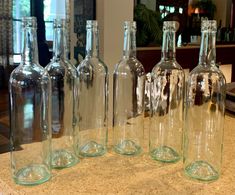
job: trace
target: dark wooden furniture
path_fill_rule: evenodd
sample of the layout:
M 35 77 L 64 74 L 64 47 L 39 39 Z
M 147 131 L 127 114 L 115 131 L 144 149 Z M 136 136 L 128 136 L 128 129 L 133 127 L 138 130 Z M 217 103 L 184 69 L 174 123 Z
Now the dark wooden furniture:
M 176 49 L 176 58 L 178 62 L 184 69 L 188 69 L 192 70 L 198 64 L 199 52 L 199 46 L 182 46 L 182 47 Z M 144 66 L 146 72 L 151 72 L 152 68 L 160 61 L 161 57 L 161 48 L 159 47 L 148 47 L 144 48 L 138 48 L 137 51 L 137 57 Z M 217 49 L 216 50 L 217 54 L 216 59 L 217 57 L 217 62 L 221 64 L 232 64 L 232 82 L 235 82 L 235 45 L 217 45 Z
M 0 153 L 6 152 L 9 151 L 9 119 L 8 102 L 8 90 L 6 89 L 1 89 L 0 92 Z

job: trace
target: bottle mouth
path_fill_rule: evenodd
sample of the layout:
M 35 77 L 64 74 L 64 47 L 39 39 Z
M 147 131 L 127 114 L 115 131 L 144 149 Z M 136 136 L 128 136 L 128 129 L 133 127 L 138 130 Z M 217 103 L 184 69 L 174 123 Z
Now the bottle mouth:
M 216 32 L 217 30 L 217 24 L 216 20 L 202 20 L 201 25 L 201 32 L 209 31 L 210 32 Z
M 129 29 L 132 30 L 136 30 L 136 22 L 134 21 L 125 21 L 124 24 L 124 28 L 125 30 Z
M 37 28 L 37 18 L 35 17 L 23 17 L 22 20 L 22 24 L 23 28 Z
M 93 28 L 94 29 L 98 29 L 98 21 L 96 20 L 87 20 L 86 24 L 86 28 L 89 29 Z
M 65 28 L 66 27 L 66 23 L 69 22 L 65 19 L 60 19 L 56 18 L 58 19 L 54 19 L 53 23 L 53 27 L 56 28 Z
M 180 25 L 178 21 L 164 21 L 163 26 L 163 31 L 171 31 L 176 32 L 179 28 Z

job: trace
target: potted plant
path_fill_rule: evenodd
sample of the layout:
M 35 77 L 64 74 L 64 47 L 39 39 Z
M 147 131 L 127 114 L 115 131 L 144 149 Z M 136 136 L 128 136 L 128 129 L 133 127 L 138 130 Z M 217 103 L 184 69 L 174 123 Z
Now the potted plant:
M 137 31 L 136 36 L 137 46 L 146 46 L 151 44 L 152 45 L 157 45 L 161 44 L 162 34 L 162 21 L 161 16 L 159 11 L 154 11 L 149 9 L 143 4 L 137 4 L 134 9 L 134 19 L 137 23 Z

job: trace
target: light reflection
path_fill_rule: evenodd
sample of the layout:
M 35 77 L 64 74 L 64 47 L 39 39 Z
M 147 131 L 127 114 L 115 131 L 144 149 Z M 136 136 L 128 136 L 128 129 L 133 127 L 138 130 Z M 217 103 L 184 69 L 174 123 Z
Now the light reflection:
M 33 115 L 33 105 L 31 101 L 29 100 L 28 99 L 26 105 L 25 103 L 23 110 L 24 108 L 24 127 L 25 129 L 30 128 L 32 127 Z

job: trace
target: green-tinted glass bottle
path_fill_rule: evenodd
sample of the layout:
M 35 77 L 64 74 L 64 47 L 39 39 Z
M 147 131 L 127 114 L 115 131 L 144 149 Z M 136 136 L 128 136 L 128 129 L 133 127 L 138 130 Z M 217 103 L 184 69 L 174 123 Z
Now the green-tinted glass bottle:
M 136 155 L 140 153 L 143 149 L 144 127 L 144 101 L 145 79 L 145 73 L 143 65 L 137 60 L 136 55 L 136 23 L 134 22 L 126 21 L 124 24 L 124 43 L 123 56 L 119 63 L 116 65 L 115 70 L 113 76 L 113 139 L 113 147 L 114 151 L 120 154 L 127 155 Z
M 70 63 L 68 57 L 67 39 L 66 20 L 64 19 L 55 19 L 53 24 L 54 26 L 53 53 L 53 57 L 51 61 L 45 68 L 48 72 L 50 76 L 51 80 L 52 100 L 52 167 L 60 169 L 72 166 L 78 162 L 75 152 L 75 143 L 77 140 L 77 135 L 76 110 L 76 90 L 77 72 L 75 66 Z
M 223 144 L 223 130 L 225 110 L 225 104 L 226 84 L 225 77 L 216 65 L 216 21 L 210 20 L 203 20 L 201 26 L 201 43 L 198 66 L 192 70 L 189 76 L 186 89 L 185 127 L 184 140 L 184 173 L 191 178 L 202 181 L 212 181 L 218 179 L 221 173 L 222 150 Z
M 168 163 L 172 163 L 176 162 L 180 160 L 182 156 L 182 146 L 183 124 L 183 116 L 184 94 L 184 89 L 185 81 L 184 72 L 181 66 L 177 63 L 176 59 L 175 46 L 175 36 L 178 24 L 174 21 L 165 21 L 163 25 L 163 34 L 162 57 L 160 62 L 153 68 L 151 78 L 151 98 L 150 129 L 149 148 L 150 156 L 155 160 Z
M 20 64 L 11 74 L 9 82 L 10 100 L 10 133 L 11 155 L 11 167 L 14 181 L 18 184 L 25 185 L 33 185 L 40 184 L 50 179 L 51 175 L 51 84 L 49 74 L 38 64 L 38 54 L 37 35 L 36 31 L 37 27 L 36 22 L 36 18 L 32 17 L 27 17 L 22 19 L 23 29 L 23 44 L 22 59 Z
M 86 26 L 87 33 L 86 38 L 86 55 L 85 59 L 81 62 L 77 68 L 78 72 L 78 103 L 79 137 L 79 142 L 77 145 L 77 150 L 80 155 L 86 157 L 91 157 L 100 156 L 106 153 L 107 149 L 107 122 L 108 100 L 108 70 L 106 65 L 100 60 L 99 55 L 99 46 L 98 21 L 88 20 Z

